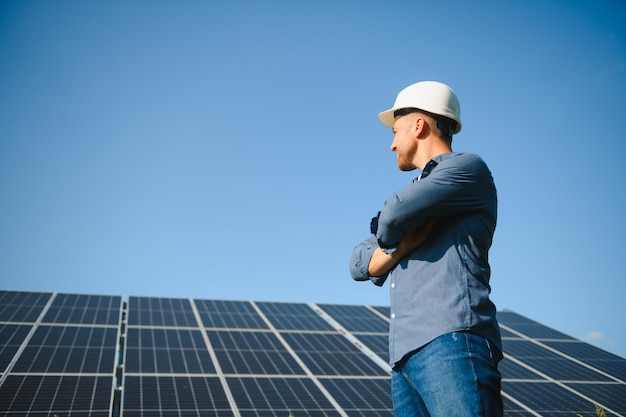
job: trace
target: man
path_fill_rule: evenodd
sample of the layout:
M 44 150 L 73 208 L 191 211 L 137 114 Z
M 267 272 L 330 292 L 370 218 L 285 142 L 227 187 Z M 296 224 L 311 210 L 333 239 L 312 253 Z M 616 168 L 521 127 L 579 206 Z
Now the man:
M 390 280 L 390 363 L 392 367 L 392 394 L 395 416 L 502 416 L 502 406 L 498 363 L 502 357 L 500 336 L 495 307 L 490 300 L 490 270 L 488 254 L 496 224 L 497 208 L 496 189 L 489 169 L 480 157 L 474 154 L 451 152 L 452 136 L 461 130 L 460 107 L 457 95 L 446 85 L 438 82 L 426 81 L 411 85 L 400 92 L 392 108 L 379 114 L 380 120 L 394 132 L 391 148 L 397 154 L 398 168 L 403 171 L 420 170 L 421 174 L 408 186 L 391 195 L 370 225 L 372 236 L 354 248 L 350 264 L 351 276 L 358 281 L 370 280 L 378 286 Z

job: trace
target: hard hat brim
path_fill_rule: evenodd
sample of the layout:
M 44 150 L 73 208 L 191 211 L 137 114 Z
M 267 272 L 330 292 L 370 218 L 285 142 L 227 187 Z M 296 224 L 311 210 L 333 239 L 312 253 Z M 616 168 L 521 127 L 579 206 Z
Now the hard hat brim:
M 394 112 L 398 109 L 394 108 L 390 109 L 382 112 L 378 115 L 381 122 L 386 126 L 390 128 L 393 128 L 394 120 Z

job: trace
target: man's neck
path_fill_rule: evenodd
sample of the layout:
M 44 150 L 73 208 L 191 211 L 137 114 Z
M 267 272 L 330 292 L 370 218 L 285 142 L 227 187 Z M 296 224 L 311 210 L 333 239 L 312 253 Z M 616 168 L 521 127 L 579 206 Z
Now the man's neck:
M 417 155 L 418 159 L 417 167 L 421 170 L 423 170 L 427 163 L 434 158 L 442 154 L 452 152 L 451 147 L 446 143 L 437 138 L 438 140 L 432 141 L 426 149 L 422 148 L 423 152 Z

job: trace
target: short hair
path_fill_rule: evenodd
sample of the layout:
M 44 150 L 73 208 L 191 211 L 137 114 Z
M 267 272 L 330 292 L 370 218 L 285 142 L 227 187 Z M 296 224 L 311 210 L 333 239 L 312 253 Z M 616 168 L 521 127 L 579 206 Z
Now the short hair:
M 399 109 L 394 112 L 394 117 L 403 116 L 413 113 L 420 113 L 431 118 L 435 122 L 433 128 L 435 135 L 443 139 L 448 139 L 451 143 L 453 134 L 457 126 L 457 122 L 447 117 L 439 115 L 417 108 L 408 107 L 410 108 L 403 108 Z

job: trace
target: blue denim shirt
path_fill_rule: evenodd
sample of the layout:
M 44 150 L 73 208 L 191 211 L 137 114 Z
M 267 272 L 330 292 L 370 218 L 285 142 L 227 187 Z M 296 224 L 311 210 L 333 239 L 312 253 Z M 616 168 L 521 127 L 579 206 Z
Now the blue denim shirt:
M 380 287 L 386 280 L 390 280 L 390 364 L 394 365 L 406 356 L 441 335 L 456 331 L 471 331 L 485 337 L 501 351 L 501 342 L 495 307 L 490 300 L 490 270 L 488 255 L 496 225 L 497 211 L 497 195 L 492 176 L 486 164 L 478 155 L 452 152 L 437 156 L 426 166 L 432 168 L 427 176 L 396 192 L 388 198 L 378 217 L 377 233 L 354 248 L 350 263 L 350 271 L 354 280 L 370 280 Z M 431 220 L 437 220 L 426 242 L 406 257 L 386 275 L 378 277 L 368 276 L 368 265 L 374 250 L 379 247 L 388 253 L 393 252 L 405 233 L 418 228 Z

